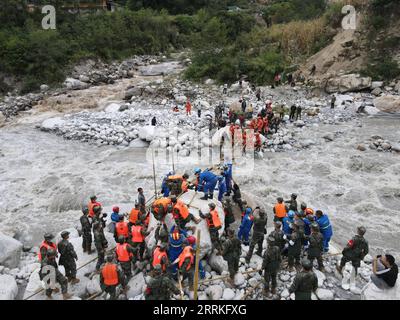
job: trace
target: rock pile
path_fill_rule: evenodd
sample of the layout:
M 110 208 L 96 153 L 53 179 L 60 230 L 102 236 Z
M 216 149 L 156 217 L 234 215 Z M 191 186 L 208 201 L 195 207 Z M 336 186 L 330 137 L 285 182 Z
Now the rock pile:
M 379 152 L 395 152 L 400 153 L 400 146 L 399 144 L 391 143 L 390 141 L 386 140 L 380 136 L 376 135 L 372 136 L 367 140 L 357 146 L 357 149 L 361 151 L 366 151 L 368 147 L 371 150 L 375 150 Z

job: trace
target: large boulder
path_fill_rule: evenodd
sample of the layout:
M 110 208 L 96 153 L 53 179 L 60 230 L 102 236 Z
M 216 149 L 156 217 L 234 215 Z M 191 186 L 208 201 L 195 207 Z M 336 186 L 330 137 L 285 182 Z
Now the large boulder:
M 23 244 L 11 237 L 7 236 L 0 232 L 0 264 L 11 269 L 15 268 L 19 265 Z
M 64 83 L 64 85 L 67 89 L 74 90 L 78 90 L 85 89 L 89 87 L 89 84 L 81 81 L 77 79 L 71 78 L 67 78 Z
M 154 139 L 155 133 L 155 127 L 153 126 L 143 126 L 139 131 L 139 137 L 140 139 L 145 141 L 150 142 Z
M 58 128 L 62 127 L 65 122 L 61 117 L 55 117 L 53 118 L 47 119 L 43 121 L 40 127 L 41 130 L 46 132 L 55 130 Z
M 327 80 L 325 88 L 326 92 L 330 93 L 341 92 L 339 93 L 354 92 L 364 90 L 370 88 L 373 80 L 369 77 L 362 77 L 357 74 L 350 74 L 344 75 L 339 77 L 331 78 Z
M 212 269 L 220 274 L 224 271 L 226 271 L 228 270 L 228 266 L 227 262 L 221 255 L 217 255 L 214 253 L 210 255 L 209 262 L 209 263 Z
M 384 96 L 383 96 L 376 98 L 373 102 L 375 107 L 381 111 L 384 112 L 393 113 L 400 112 L 400 96 L 388 95 Z
M 139 70 L 142 76 L 156 76 L 173 74 L 179 70 L 181 66 L 178 62 L 172 61 L 174 62 L 168 62 L 151 65 L 139 67 Z
M 145 279 L 142 272 L 141 272 L 136 275 L 129 281 L 128 286 L 130 287 L 127 293 L 128 300 L 130 298 L 133 298 L 143 293 L 143 288 L 145 285 Z
M 371 282 L 366 285 L 362 290 L 361 295 L 361 300 L 400 300 L 400 285 L 398 280 L 396 284 L 393 288 L 382 290 L 377 287 Z
M 14 277 L 13 277 L 9 275 L 0 275 L 0 300 L 14 300 L 16 297 L 18 293 L 18 287 Z

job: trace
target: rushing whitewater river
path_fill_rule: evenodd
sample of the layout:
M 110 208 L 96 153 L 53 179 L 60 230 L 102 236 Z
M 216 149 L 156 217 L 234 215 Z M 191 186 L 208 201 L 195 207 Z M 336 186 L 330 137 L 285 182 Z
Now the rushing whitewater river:
M 399 255 L 400 231 L 400 155 L 369 150 L 362 152 L 356 149 L 356 145 L 376 134 L 398 144 L 400 137 L 399 119 L 390 117 L 361 119 L 362 127 L 350 122 L 339 125 L 321 125 L 303 130 L 299 135 L 317 142 L 315 146 L 299 152 L 275 153 L 266 153 L 263 159 L 256 159 L 253 172 L 245 174 L 234 173 L 234 177 L 246 194 L 250 195 L 267 209 L 271 224 L 272 206 L 278 196 L 289 198 L 292 191 L 299 194 L 299 204 L 303 201 L 313 208 L 322 210 L 328 214 L 334 227 L 334 241 L 342 246 L 353 235 L 358 225 L 364 225 L 368 229 L 366 236 L 374 253 L 385 249 Z M 37 130 L 32 123 L 12 125 L 0 130 L 0 231 L 15 235 L 23 241 L 32 244 L 37 244 L 45 231 L 55 232 L 79 224 L 80 208 L 91 194 L 96 194 L 103 205 L 135 203 L 138 187 L 144 187 L 148 198 L 154 193 L 152 162 L 146 161 L 146 149 L 98 147 L 64 139 L 58 136 Z M 156 170 L 158 189 L 161 182 L 161 176 L 171 169 L 169 165 L 157 165 Z M 177 165 L 179 171 L 192 170 L 194 165 L 187 160 Z M 332 142 L 327 142 L 321 137 L 330 132 L 340 132 Z

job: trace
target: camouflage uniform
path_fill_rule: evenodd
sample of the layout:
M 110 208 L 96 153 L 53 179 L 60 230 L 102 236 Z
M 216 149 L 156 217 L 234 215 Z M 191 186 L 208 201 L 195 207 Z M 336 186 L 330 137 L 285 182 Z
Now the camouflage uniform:
M 294 262 L 296 262 L 296 265 L 300 265 L 300 258 L 303 241 L 303 237 L 301 231 L 297 230 L 293 230 L 292 234 L 287 236 L 289 241 L 288 254 L 288 265 L 290 269 L 294 266 Z M 289 244 L 291 240 L 295 244 Z
M 68 240 L 64 239 L 58 243 L 58 250 L 60 254 L 59 265 L 63 265 L 65 270 L 65 275 L 69 280 L 77 278 L 76 277 L 76 273 L 77 273 L 75 260 L 79 259 L 78 258 L 73 246 Z
M 307 271 L 303 271 L 301 272 L 296 274 L 296 276 L 293 283 L 289 289 L 290 294 L 291 293 L 295 292 L 295 300 L 311 300 L 311 296 L 312 292 L 316 290 L 318 287 L 318 279 L 314 272 L 310 271 L 306 272 Z
M 235 237 L 233 239 L 229 239 L 224 243 L 223 250 L 222 254 L 224 258 L 228 263 L 228 269 L 230 274 L 230 278 L 233 279 L 235 275 L 238 271 L 240 258 L 242 249 L 241 248 L 241 241 Z
M 66 277 L 59 271 L 57 263 L 54 258 L 49 258 L 45 256 L 46 257 L 42 257 L 40 273 L 39 271 L 40 280 L 43 280 L 44 276 L 45 276 L 50 273 L 50 271 L 46 272 L 46 271 L 42 269 L 46 266 L 52 266 L 55 270 L 56 274 L 56 278 L 55 279 L 60 285 L 62 294 L 66 294 L 68 290 L 68 281 Z M 49 288 L 45 290 L 48 297 L 52 295 L 53 289 Z M 48 281 L 47 284 L 51 284 Z
M 101 265 L 104 263 L 105 254 L 108 243 L 105 237 L 102 229 L 100 229 L 94 231 L 94 239 L 95 245 L 98 255 L 98 260 L 96 266 L 96 270 L 100 270 Z
M 323 254 L 323 237 L 321 233 L 320 232 L 314 233 L 314 232 L 308 237 L 309 243 L 308 254 L 308 258 L 313 264 L 314 259 L 317 259 L 318 265 L 321 270 L 323 267 L 322 252 Z
M 181 292 L 175 285 L 172 280 L 170 280 L 167 276 L 163 275 L 156 275 L 151 279 L 147 285 L 147 288 L 145 292 L 145 300 L 171 300 L 171 293 L 178 294 Z
M 268 245 L 268 247 L 264 254 L 262 268 L 264 270 L 265 288 L 267 290 L 269 290 L 269 285 L 271 281 L 273 291 L 277 285 L 277 274 L 279 270 L 281 261 L 281 251 L 279 247 L 275 245 Z
M 363 236 L 359 235 L 355 235 L 349 243 L 343 250 L 342 255 L 343 253 L 343 256 L 340 263 L 340 267 L 343 268 L 347 262 L 351 261 L 351 262 L 353 266 L 356 270 L 360 267 L 360 263 L 368 253 L 369 251 L 369 246 L 367 241 Z
M 273 237 L 274 239 L 275 245 L 279 248 L 281 253 L 284 248 L 286 242 L 285 241 L 283 238 L 284 234 L 285 233 L 281 230 L 274 229 L 270 234 L 269 237 Z
M 156 242 L 160 241 L 163 243 L 168 243 L 168 239 L 169 235 L 168 230 L 166 224 L 163 223 L 158 225 L 155 232 L 155 236 Z
M 192 263 L 188 271 L 187 268 L 190 263 L 190 259 L 188 258 L 187 257 L 179 269 L 179 272 L 182 276 L 182 282 L 187 278 L 188 278 L 189 286 L 189 290 L 193 290 L 194 279 L 195 263 Z
M 109 294 L 110 294 L 110 300 L 115 300 L 117 299 L 116 292 L 117 294 L 116 288 L 117 290 L 118 285 L 122 285 L 123 288 L 126 288 L 126 280 L 123 272 L 120 267 L 121 266 L 117 266 L 117 270 L 119 283 L 117 285 L 109 286 L 108 286 L 104 284 L 104 279 L 101 271 L 100 274 L 100 286 L 102 290 L 103 291 Z
M 120 264 L 125 276 L 129 279 L 132 277 L 132 263 L 133 259 L 132 258 L 128 261 L 119 261 L 118 258 L 117 250 L 115 250 L 115 256 L 116 256 L 119 263 Z M 127 245 L 127 249 L 128 253 L 132 254 L 132 257 L 134 257 L 136 253 L 137 255 L 137 250 L 135 250 L 129 243 Z
M 91 252 L 92 236 L 91 228 L 91 224 L 87 215 L 83 215 L 80 217 L 80 221 L 82 228 L 82 244 L 83 252 Z
M 266 216 L 260 217 L 262 216 L 255 218 L 253 222 L 253 233 L 248 253 L 245 260 L 250 261 L 251 258 L 255 247 L 257 244 L 258 246 L 257 253 L 255 253 L 261 257 L 262 255 L 264 236 L 266 233 L 267 218 Z

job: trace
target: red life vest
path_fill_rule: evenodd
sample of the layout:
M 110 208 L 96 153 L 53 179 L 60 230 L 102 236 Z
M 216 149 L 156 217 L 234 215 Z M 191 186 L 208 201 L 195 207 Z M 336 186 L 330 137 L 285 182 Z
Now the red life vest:
M 100 203 L 96 201 L 94 202 L 90 201 L 88 204 L 89 213 L 87 214 L 92 218 L 93 218 L 95 214 L 93 208 L 97 206 L 100 206 L 101 208 L 101 203 Z
M 129 230 L 128 223 L 126 222 L 121 221 L 116 224 L 116 233 L 118 238 L 121 235 L 127 238 L 129 234 Z
M 163 271 L 166 271 L 166 265 L 164 264 L 162 264 L 162 260 L 164 257 L 167 258 L 167 254 L 164 250 L 164 252 L 161 251 L 159 247 L 156 247 L 156 248 L 153 253 L 153 261 L 152 266 L 154 267 L 157 265 L 161 265 Z
M 115 250 L 117 255 L 118 261 L 123 262 L 127 262 L 131 260 L 132 254 L 128 251 L 127 246 L 128 248 L 128 244 L 126 243 L 122 244 L 118 243 L 116 245 L 116 250 Z
M 106 263 L 102 270 L 102 274 L 104 282 L 105 285 L 109 286 L 113 286 L 118 284 L 119 282 L 118 278 L 117 265 L 110 263 Z
M 211 218 L 207 218 L 207 223 L 209 228 L 212 227 L 216 227 L 216 228 L 221 226 L 221 222 L 219 218 L 219 216 L 217 210 L 212 210 L 210 213 Z
M 41 250 L 44 246 L 46 249 L 47 250 L 51 248 L 55 250 L 56 251 L 57 251 L 57 247 L 55 243 L 48 244 L 46 241 L 43 241 L 40 246 L 39 248 L 38 257 L 39 261 L 43 260 L 42 259 L 41 252 Z
M 194 256 L 192 252 L 192 247 L 190 246 L 186 246 L 183 250 L 179 257 L 179 260 L 178 265 L 180 269 L 181 267 L 187 258 L 190 258 L 190 262 L 187 267 L 186 270 L 188 271 L 191 267 L 194 262 Z
M 135 224 L 138 219 L 140 210 L 138 209 L 133 208 L 130 213 L 129 221 L 133 224 Z
M 179 214 L 180 215 L 178 215 L 174 213 L 174 218 L 177 219 L 180 217 L 183 219 L 186 219 L 189 215 L 189 210 L 187 206 L 180 200 L 178 200 L 176 204 L 175 204 L 173 208 L 175 212 L 175 209 L 178 210 Z
M 134 225 L 131 229 L 132 237 L 132 242 L 137 243 L 142 243 L 144 241 L 144 237 L 141 232 L 143 227 L 142 226 L 138 226 Z

